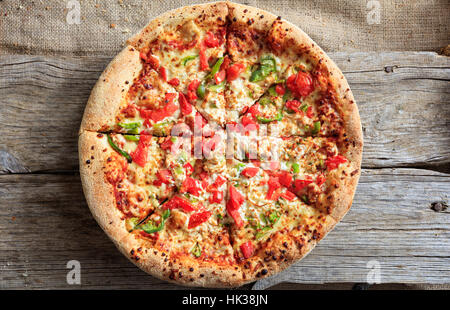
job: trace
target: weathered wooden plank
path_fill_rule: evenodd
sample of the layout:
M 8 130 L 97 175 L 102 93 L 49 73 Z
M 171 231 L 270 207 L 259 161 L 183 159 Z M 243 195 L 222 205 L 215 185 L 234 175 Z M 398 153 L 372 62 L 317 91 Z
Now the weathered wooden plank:
M 450 160 L 450 97 L 449 91 L 450 69 L 450 58 L 431 53 L 392 52 L 388 53 L 331 53 L 330 55 L 346 74 L 359 106 L 365 135 L 364 167 L 426 167 L 449 164 Z M 103 69 L 110 59 L 105 57 L 68 57 L 0 55 L 0 89 L 2 93 L 0 109 L 0 173 L 38 171 L 77 170 L 76 136 L 83 110 L 91 89 Z
M 406 169 L 364 169 L 352 209 L 340 224 L 319 245 L 308 257 L 275 279 L 266 280 L 258 283 L 259 287 L 271 286 L 281 280 L 306 283 L 345 282 L 365 282 L 368 270 L 365 266 L 369 260 L 376 260 L 381 263 L 381 282 L 426 283 L 444 283 L 450 281 L 450 225 L 449 210 L 439 213 L 430 209 L 430 203 L 437 200 L 448 200 L 450 193 L 450 179 L 448 174 L 425 170 L 404 168 Z M 178 287 L 155 279 L 139 271 L 118 252 L 92 218 L 85 202 L 77 174 L 58 175 L 50 174 L 17 174 L 0 176 L 0 256 L 0 288 L 68 288 L 66 263 L 70 260 L 80 260 L 82 271 L 82 288 L 128 288 L 139 282 L 139 288 L 158 288 L 169 289 Z

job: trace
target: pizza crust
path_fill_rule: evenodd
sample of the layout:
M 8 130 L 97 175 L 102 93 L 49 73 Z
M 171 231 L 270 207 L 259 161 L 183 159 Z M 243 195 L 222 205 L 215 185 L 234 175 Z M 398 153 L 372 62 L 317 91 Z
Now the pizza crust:
M 80 173 L 87 202 L 95 219 L 120 250 L 129 260 L 148 273 L 160 279 L 188 286 L 215 287 L 235 287 L 278 273 L 308 254 L 325 235 L 332 230 L 350 209 L 360 174 L 363 143 L 359 112 L 345 77 L 335 64 L 312 39 L 296 26 L 278 18 L 270 12 L 239 4 L 228 2 L 218 2 L 211 4 L 196 5 L 180 8 L 166 13 L 152 20 L 144 29 L 129 40 L 128 45 L 110 64 L 105 70 L 93 90 L 88 102 L 81 125 L 79 141 Z M 349 160 L 349 164 L 337 170 L 335 180 L 339 188 L 331 193 L 330 204 L 334 205 L 318 239 L 303 243 L 291 236 L 275 236 L 271 241 L 272 247 L 283 249 L 283 258 L 267 262 L 258 257 L 250 258 L 249 262 L 252 267 L 247 270 L 236 265 L 221 266 L 213 263 L 206 263 L 187 257 L 181 258 L 171 257 L 166 253 L 146 245 L 146 241 L 126 231 L 121 212 L 116 208 L 111 208 L 115 203 L 113 188 L 104 178 L 103 163 L 112 151 L 108 146 L 104 139 L 99 139 L 96 133 L 87 131 L 102 131 L 98 124 L 113 124 L 116 113 L 134 78 L 138 76 L 142 67 L 138 51 L 155 38 L 167 27 L 175 26 L 193 18 L 201 18 L 205 22 L 214 22 L 218 17 L 224 18 L 228 17 L 230 21 L 248 23 L 252 26 L 263 31 L 273 31 L 272 24 L 276 23 L 280 30 L 274 43 L 296 48 L 300 51 L 308 49 L 311 56 L 322 61 L 320 65 L 328 71 L 329 77 L 337 90 L 336 94 L 340 104 L 349 143 L 344 155 Z M 340 177 L 344 170 L 345 176 Z M 86 164 L 87 159 L 92 162 Z
M 98 81 L 94 87 L 88 100 L 84 113 L 79 133 L 86 131 L 105 131 L 104 125 L 115 124 L 115 117 L 120 108 L 121 104 L 125 97 L 135 78 L 139 76 L 142 66 L 138 51 L 133 46 L 127 46 L 113 59 L 100 76 Z
M 141 238 L 137 239 L 134 234 L 131 234 L 118 242 L 118 248 L 131 262 L 146 272 L 155 277 L 175 284 L 194 287 L 204 287 L 227 288 L 244 285 L 243 274 L 238 265 L 222 265 L 199 261 L 189 257 L 172 257 L 166 252 L 157 249 L 151 248 L 151 245 L 146 245 L 146 241 Z
M 259 31 L 270 31 L 272 24 L 277 18 L 277 16 L 267 11 L 257 8 L 249 6 L 231 2 L 227 2 L 229 13 L 228 18 L 231 23 L 236 22 L 245 24 Z
M 80 175 L 82 182 L 85 197 L 91 212 L 99 225 L 115 243 L 129 235 L 124 223 L 123 216 L 119 209 L 115 207 L 114 187 L 105 179 L 105 163 L 109 157 L 116 155 L 104 138 L 104 135 L 94 132 L 85 131 L 80 134 L 78 146 L 79 154 Z

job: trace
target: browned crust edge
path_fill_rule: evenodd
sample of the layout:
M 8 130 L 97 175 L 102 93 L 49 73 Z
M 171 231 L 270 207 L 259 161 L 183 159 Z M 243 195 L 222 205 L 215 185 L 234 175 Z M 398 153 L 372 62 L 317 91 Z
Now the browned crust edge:
M 115 207 L 114 187 L 106 181 L 104 171 L 107 158 L 115 154 L 108 144 L 104 135 L 94 132 L 85 131 L 80 134 L 78 145 L 79 155 L 80 175 L 82 182 L 83 191 L 89 208 L 95 219 L 100 226 L 113 241 L 120 240 L 129 234 L 125 227 L 122 213 Z M 97 136 L 102 135 L 102 137 Z
M 175 284 L 193 287 L 202 287 L 225 288 L 237 287 L 244 284 L 242 277 L 242 272 L 239 265 L 224 265 L 207 262 L 200 262 L 195 259 L 186 257 L 180 258 L 174 257 L 164 251 L 146 246 L 146 241 L 140 238 L 136 238 L 133 233 L 116 244 L 120 251 L 134 264 L 149 274 L 155 277 Z
M 119 109 L 122 102 L 134 80 L 140 73 L 142 66 L 138 51 L 131 46 L 127 46 L 114 58 L 102 73 L 92 91 L 87 103 L 80 128 L 80 134 L 84 131 L 100 131 L 104 130 L 103 126 L 110 124 L 114 124 L 116 114 Z
M 228 17 L 229 21 L 234 23 L 233 19 L 237 20 L 234 22 L 246 24 L 250 27 L 260 31 L 267 31 L 271 29 L 272 24 L 278 17 L 272 13 L 265 10 L 254 7 L 249 6 L 231 2 L 227 2 L 229 12 Z

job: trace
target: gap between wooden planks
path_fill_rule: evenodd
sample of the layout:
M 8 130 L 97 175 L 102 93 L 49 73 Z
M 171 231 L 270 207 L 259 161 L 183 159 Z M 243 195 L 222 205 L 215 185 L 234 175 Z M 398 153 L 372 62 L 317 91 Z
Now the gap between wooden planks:
M 381 282 L 424 283 L 450 283 L 450 253 L 448 212 L 437 213 L 428 208 L 432 201 L 447 200 L 450 193 L 449 169 L 450 159 L 450 59 L 433 53 L 399 53 L 330 53 L 331 57 L 346 74 L 360 110 L 365 140 L 363 172 L 352 209 L 336 229 L 327 236 L 309 256 L 279 276 L 258 282 L 256 288 L 264 288 L 282 281 L 308 283 L 365 282 L 368 270 L 366 265 L 369 260 L 378 259 L 382 268 Z M 77 133 L 83 110 L 90 92 L 99 75 L 110 59 L 101 57 L 0 56 L 0 123 L 0 206 L 0 228 L 4 233 L 0 235 L 0 288 L 67 288 L 65 263 L 72 259 L 78 259 L 82 265 L 82 288 L 130 288 L 137 278 L 144 288 L 178 288 L 173 285 L 155 279 L 141 272 L 121 255 L 94 222 L 85 203 L 78 176 Z

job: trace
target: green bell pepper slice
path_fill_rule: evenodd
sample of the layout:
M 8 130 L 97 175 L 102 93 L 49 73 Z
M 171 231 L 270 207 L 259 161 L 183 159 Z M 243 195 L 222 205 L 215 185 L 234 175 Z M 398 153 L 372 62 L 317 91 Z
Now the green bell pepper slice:
M 117 152 L 126 158 L 128 162 L 132 163 L 132 159 L 130 155 L 126 152 L 120 149 L 113 141 L 110 135 L 111 134 L 107 134 L 107 139 L 110 146 Z

